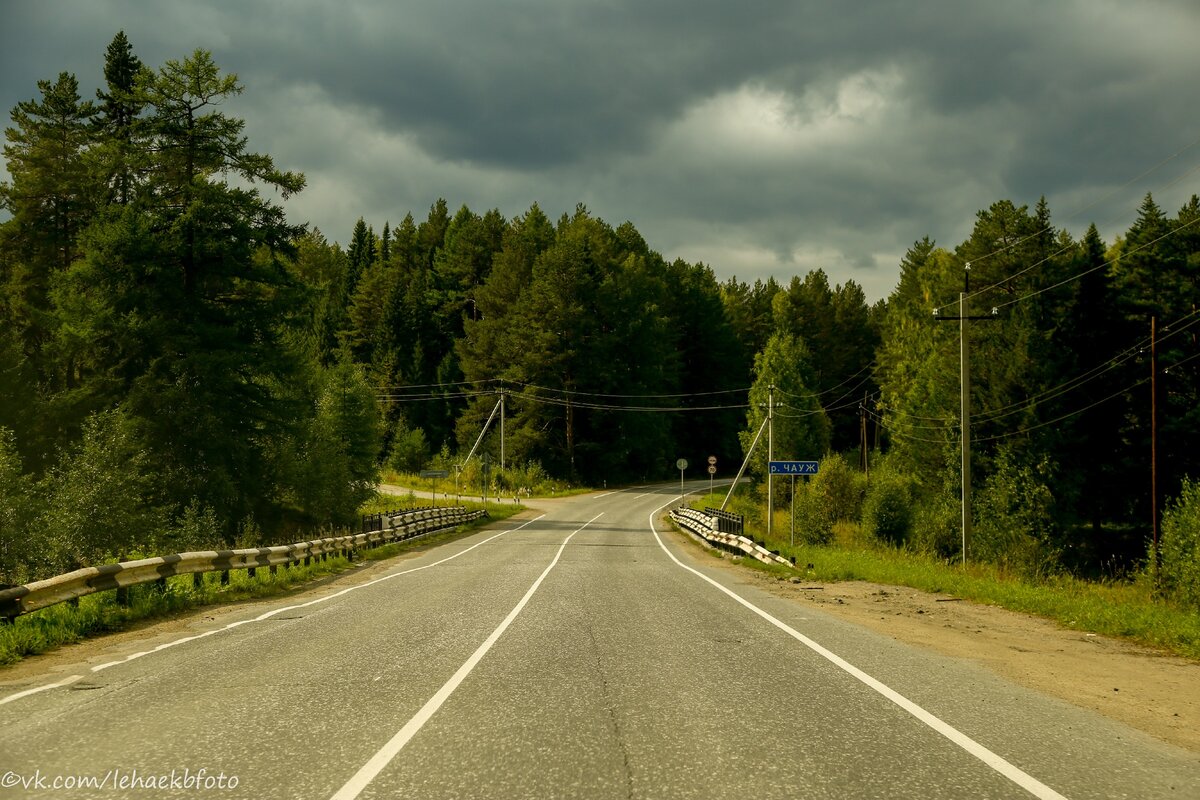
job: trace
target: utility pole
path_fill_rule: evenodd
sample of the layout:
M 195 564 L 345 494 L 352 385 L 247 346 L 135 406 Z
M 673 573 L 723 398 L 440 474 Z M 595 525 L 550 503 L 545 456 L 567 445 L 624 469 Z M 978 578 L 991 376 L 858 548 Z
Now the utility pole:
M 955 317 L 945 317 L 940 315 L 940 309 L 934 309 L 934 314 L 938 321 L 948 321 L 955 320 L 960 322 L 960 409 L 961 431 L 961 476 L 962 482 L 961 501 L 962 563 L 966 566 L 968 545 L 971 538 L 971 464 L 970 441 L 970 375 L 968 321 L 996 319 L 999 309 L 993 306 L 991 315 L 970 316 L 968 312 L 969 280 L 971 262 L 966 262 L 964 273 L 964 289 L 959 298 L 959 315 Z
M 501 472 L 504 472 L 506 463 L 505 454 L 505 390 L 501 384 L 500 395 L 500 466 Z
M 863 401 L 860 407 L 860 428 L 861 450 L 861 467 L 865 478 L 869 478 L 868 440 L 867 429 L 867 405 L 869 393 L 865 391 Z
M 1151 488 L 1153 583 L 1157 591 L 1159 584 L 1159 529 L 1157 475 L 1157 386 L 1156 317 L 1152 314 L 1150 341 L 1151 365 Z
M 966 566 L 968 542 L 971 537 L 971 516 L 970 399 L 969 344 L 967 324 L 968 320 L 967 297 L 966 287 L 969 283 L 969 272 L 970 266 L 968 263 L 964 278 L 965 284 L 964 292 L 960 294 L 959 314 L 960 318 L 960 409 L 962 450 L 961 459 L 962 493 L 962 564 Z
M 770 463 L 773 459 L 773 396 L 775 387 L 772 383 L 769 387 L 768 413 L 767 417 L 768 423 L 768 504 L 767 537 L 771 538 L 773 531 L 773 477 L 770 471 Z

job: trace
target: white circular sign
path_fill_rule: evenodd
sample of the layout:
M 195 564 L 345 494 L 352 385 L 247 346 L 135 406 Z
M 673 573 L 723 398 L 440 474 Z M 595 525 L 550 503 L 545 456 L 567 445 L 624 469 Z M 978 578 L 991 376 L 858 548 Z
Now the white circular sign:
M 714 455 L 710 455 L 707 460 L 709 465 L 717 465 L 717 457 Z
M 679 458 L 676 463 L 676 468 L 680 470 L 685 470 L 688 466 L 688 461 L 683 458 Z

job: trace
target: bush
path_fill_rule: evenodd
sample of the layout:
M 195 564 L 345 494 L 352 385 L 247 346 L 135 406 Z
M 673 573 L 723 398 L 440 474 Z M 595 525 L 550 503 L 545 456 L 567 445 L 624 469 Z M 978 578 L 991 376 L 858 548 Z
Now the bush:
M 898 469 L 893 459 L 886 457 L 881 459 L 871 476 L 863 503 L 862 528 L 864 532 L 884 542 L 895 545 L 905 544 L 911 534 L 913 522 L 912 510 L 916 495 L 916 482 L 914 478 Z
M 915 550 L 946 559 L 957 556 L 961 558 L 962 540 L 961 498 L 956 491 L 957 486 L 943 484 L 918 501 L 914 511 L 913 528 L 909 544 Z
M 85 422 L 80 442 L 63 456 L 42 482 L 46 506 L 35 526 L 46 533 L 49 556 L 46 568 L 53 574 L 126 557 L 151 545 L 156 532 L 166 527 L 166 514 L 158 499 L 158 478 L 152 473 L 147 451 L 130 417 L 116 410 L 91 415 Z
M 430 450 L 425 433 L 421 428 L 409 428 L 402 418 L 397 423 L 394 434 L 391 454 L 389 460 L 389 466 L 398 473 L 415 473 L 423 469 L 429 460 Z
M 1054 496 L 1048 484 L 1053 468 L 1046 459 L 1032 467 L 1028 465 L 1017 466 L 1011 452 L 1002 448 L 997 455 L 995 467 L 980 493 L 976 507 L 973 541 L 969 543 L 968 557 L 990 562 L 1028 576 L 1039 576 L 1056 570 L 1059 562 L 1058 552 L 1055 547 Z
M 856 468 L 851 466 L 845 457 L 838 453 L 829 453 L 821 462 L 818 474 L 812 478 L 810 484 L 821 496 L 832 522 L 856 521 L 860 519 L 867 486 L 867 477 Z
M 1163 592 L 1183 604 L 1200 610 L 1200 483 L 1185 479 L 1180 496 L 1169 505 L 1162 518 L 1160 543 L 1160 576 Z
M 833 540 L 833 525 L 835 521 L 832 504 L 825 486 L 813 480 L 797 481 L 794 503 L 794 523 L 797 536 L 797 541 L 812 545 L 827 545 Z
M 30 552 L 30 525 L 34 510 L 33 487 L 27 476 L 23 474 L 21 461 L 17 452 L 12 432 L 0 427 L 0 583 L 18 584 L 25 581 L 28 570 L 27 563 L 34 554 Z

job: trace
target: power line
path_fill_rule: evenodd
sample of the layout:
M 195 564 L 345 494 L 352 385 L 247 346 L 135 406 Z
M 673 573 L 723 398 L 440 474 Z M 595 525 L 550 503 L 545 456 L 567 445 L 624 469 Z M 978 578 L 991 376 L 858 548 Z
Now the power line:
M 1057 288 L 1099 270 L 1113 265 L 1123 257 L 1143 250 L 1200 222 L 1200 216 L 1173 228 L 1166 233 L 1159 237 L 1122 253 L 1116 258 L 1090 268 L 1049 286 L 1044 287 L 995 306 L 996 309 L 1003 308 L 1039 295 Z
M 877 366 L 877 362 L 873 361 L 865 366 L 841 382 L 833 386 L 819 392 L 802 395 L 792 394 L 776 386 L 776 392 L 792 399 L 811 399 L 820 397 L 826 394 L 832 393 L 863 373 Z M 855 387 L 860 386 L 866 381 L 864 380 Z M 870 376 L 866 379 L 869 380 Z
M 748 403 L 710 406 L 649 406 L 615 405 L 592 403 L 584 401 L 576 401 L 560 398 L 553 398 L 527 394 L 514 395 L 514 400 L 528 400 L 537 403 L 559 407 L 569 407 L 592 410 L 628 412 L 638 411 L 642 412 L 671 413 L 678 413 L 742 409 L 750 407 Z
M 1077 416 L 1108 401 L 1126 394 L 1136 388 L 1149 382 L 1150 378 L 1144 378 L 1131 385 L 1100 400 L 1094 402 L 1083 408 L 1062 415 L 1053 419 L 1042 422 L 1017 431 L 975 439 L 981 442 L 996 441 L 1023 435 L 1047 426 L 1056 424 L 1072 417 Z
M 507 385 L 572 396 L 624 399 L 644 398 L 649 399 L 663 399 L 697 397 L 730 394 L 745 393 L 749 391 L 748 387 L 702 392 L 654 394 L 614 394 L 550 388 L 517 381 L 506 381 Z

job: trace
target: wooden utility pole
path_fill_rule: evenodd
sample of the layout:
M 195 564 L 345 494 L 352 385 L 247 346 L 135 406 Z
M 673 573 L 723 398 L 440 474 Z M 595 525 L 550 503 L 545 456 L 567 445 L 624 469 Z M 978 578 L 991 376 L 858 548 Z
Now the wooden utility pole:
M 1156 317 L 1152 315 L 1151 320 L 1150 348 L 1151 360 L 1151 407 L 1150 411 L 1151 423 L 1151 502 L 1152 524 L 1152 575 L 1155 588 L 1159 587 L 1159 530 L 1157 472 L 1157 388 Z
M 864 398 L 860 407 L 860 430 L 861 468 L 865 477 L 869 477 L 868 441 L 867 424 L 867 405 L 869 394 L 864 391 Z
M 768 413 L 767 417 L 768 425 L 768 504 L 767 537 L 771 538 L 773 531 L 773 476 L 770 470 L 770 463 L 773 459 L 773 396 L 775 387 L 772 383 L 769 388 Z

